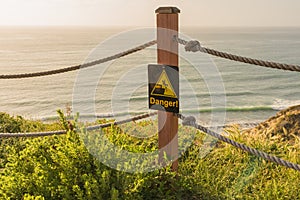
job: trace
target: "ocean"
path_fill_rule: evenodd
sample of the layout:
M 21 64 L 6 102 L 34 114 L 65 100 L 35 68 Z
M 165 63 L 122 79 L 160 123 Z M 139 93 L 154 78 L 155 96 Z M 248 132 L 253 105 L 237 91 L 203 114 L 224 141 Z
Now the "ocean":
M 56 110 L 71 108 L 73 112 L 80 111 L 82 115 L 97 114 L 111 114 L 125 116 L 149 112 L 147 96 L 147 65 L 156 63 L 156 46 L 111 62 L 106 65 L 96 66 L 89 69 L 42 77 L 22 79 L 0 80 L 0 111 L 15 115 L 19 115 L 32 119 L 46 119 L 52 116 L 56 116 Z M 180 109 L 182 113 L 194 115 L 205 124 L 210 124 L 213 119 L 212 115 L 217 115 L 227 123 L 260 122 L 270 117 L 280 110 L 290 106 L 300 104 L 300 73 L 272 69 L 240 63 L 206 55 L 202 53 L 184 53 L 184 47 L 180 46 L 181 55 L 180 60 Z M 44 71 L 80 64 L 128 49 L 149 40 L 155 39 L 155 31 L 151 29 L 76 27 L 0 27 L 0 74 L 11 74 Z M 300 28 L 239 28 L 180 28 L 184 38 L 193 38 L 199 40 L 203 46 L 235 54 L 259 59 L 291 64 L 300 64 Z

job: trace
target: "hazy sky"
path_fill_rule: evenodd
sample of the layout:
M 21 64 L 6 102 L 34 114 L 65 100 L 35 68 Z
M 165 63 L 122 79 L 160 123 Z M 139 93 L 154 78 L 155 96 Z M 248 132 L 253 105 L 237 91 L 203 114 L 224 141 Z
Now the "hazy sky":
M 99 26 L 155 26 L 155 16 L 154 12 L 157 7 L 168 5 L 176 6 L 181 10 L 180 19 L 181 26 L 300 26 L 300 0 L 172 0 L 174 1 L 166 0 L 0 0 L 0 25 L 84 25 L 88 26 L 92 25 Z

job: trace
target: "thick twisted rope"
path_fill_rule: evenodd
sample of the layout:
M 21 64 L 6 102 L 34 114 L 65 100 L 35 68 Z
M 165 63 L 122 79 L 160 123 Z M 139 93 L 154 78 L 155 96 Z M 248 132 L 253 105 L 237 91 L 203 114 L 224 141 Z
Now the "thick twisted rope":
M 118 125 L 128 123 L 130 122 L 139 120 L 153 116 L 157 114 L 155 111 L 154 113 L 139 115 L 135 117 L 130 118 L 118 121 L 117 121 L 110 123 L 103 124 L 92 126 L 87 127 L 86 130 L 89 131 L 96 130 L 101 128 L 105 128 L 109 127 L 113 125 Z
M 57 131 L 42 132 L 26 133 L 0 133 L 0 138 L 8 138 L 27 137 L 25 138 L 34 137 L 40 137 L 58 135 L 62 135 L 67 133 L 67 131 L 65 130 L 59 130 Z M 140 115 L 123 120 L 108 123 L 92 126 L 90 126 L 86 127 L 86 130 L 89 131 L 96 130 L 98 129 L 111 127 L 113 125 L 119 125 L 147 118 L 157 114 L 156 112 L 153 113 Z
M 300 66 L 298 65 L 293 65 L 280 63 L 274 62 L 266 61 L 240 56 L 219 51 L 213 49 L 207 48 L 201 46 L 199 41 L 194 40 L 192 41 L 188 41 L 175 37 L 173 38 L 176 39 L 179 44 L 185 45 L 185 50 L 188 51 L 196 52 L 198 51 L 212 55 L 223 58 L 235 61 L 251 64 L 265 67 L 278 69 L 291 71 L 300 72 Z
M 16 79 L 27 78 L 45 76 L 63 73 L 77 70 L 90 67 L 99 64 L 103 63 L 120 58 L 133 53 L 137 52 L 153 45 L 156 44 L 156 40 L 152 40 L 154 41 L 151 41 L 136 47 L 117 54 L 104 58 L 100 59 L 90 62 L 79 65 L 58 69 L 40 72 L 28 73 L 16 74 L 0 75 L 0 79 Z
M 17 138 L 22 137 L 26 138 L 33 137 L 42 137 L 46 136 L 61 135 L 65 134 L 68 132 L 65 130 L 60 130 L 56 131 L 41 132 L 37 132 L 31 133 L 32 132 L 24 133 L 0 133 L 0 138 Z
M 183 121 L 182 124 L 186 126 L 190 126 L 195 128 L 216 138 L 233 146 L 243 150 L 252 154 L 263 158 L 267 160 L 286 167 L 291 168 L 295 170 L 300 171 L 300 165 L 289 162 L 279 158 L 275 156 L 270 155 L 266 153 L 247 146 L 243 144 L 241 144 L 230 139 L 217 133 L 210 130 L 196 123 L 196 121 L 195 117 L 191 116 L 185 117 L 180 114 L 176 115 Z

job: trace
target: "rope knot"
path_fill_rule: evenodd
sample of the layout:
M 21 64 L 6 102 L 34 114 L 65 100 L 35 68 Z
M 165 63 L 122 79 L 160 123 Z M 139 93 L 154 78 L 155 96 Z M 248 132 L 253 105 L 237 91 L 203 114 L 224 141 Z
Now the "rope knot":
M 188 41 L 185 46 L 185 50 L 188 51 L 190 51 L 195 52 L 200 51 L 201 46 L 200 42 L 196 40 L 191 40 L 193 41 Z
M 182 122 L 182 125 L 187 126 L 194 126 L 196 123 L 196 118 L 193 116 L 188 116 L 184 118 Z

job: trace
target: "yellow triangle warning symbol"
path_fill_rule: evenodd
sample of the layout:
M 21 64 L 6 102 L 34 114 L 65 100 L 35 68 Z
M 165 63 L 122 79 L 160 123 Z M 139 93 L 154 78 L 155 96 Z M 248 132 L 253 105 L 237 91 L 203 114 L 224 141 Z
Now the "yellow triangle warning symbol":
M 173 88 L 171 83 L 164 69 L 163 71 L 154 87 L 151 93 L 151 95 L 153 95 L 167 97 L 177 98 L 177 96 Z

